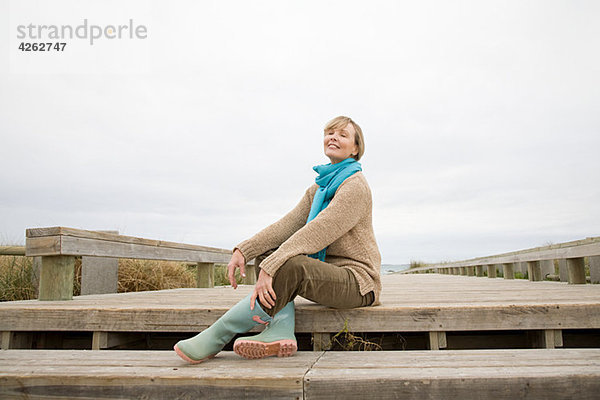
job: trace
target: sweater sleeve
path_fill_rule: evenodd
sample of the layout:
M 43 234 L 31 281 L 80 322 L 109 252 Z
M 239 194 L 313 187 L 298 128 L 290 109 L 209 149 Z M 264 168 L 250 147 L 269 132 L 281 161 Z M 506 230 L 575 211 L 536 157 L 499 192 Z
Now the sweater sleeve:
M 328 246 L 353 228 L 367 213 L 371 200 L 369 189 L 361 179 L 355 179 L 351 177 L 340 185 L 329 205 L 323 210 L 311 221 L 299 229 L 284 242 L 280 246 L 275 252 L 262 261 L 261 268 L 270 275 L 274 276 L 278 269 L 290 258 L 300 254 L 313 254 Z
M 279 246 L 284 242 L 305 224 L 309 214 L 311 206 L 310 191 L 312 186 L 306 190 L 304 195 L 296 207 L 279 220 L 259 232 L 252 237 L 238 244 L 233 250 L 238 249 L 242 252 L 247 262 L 266 252 Z

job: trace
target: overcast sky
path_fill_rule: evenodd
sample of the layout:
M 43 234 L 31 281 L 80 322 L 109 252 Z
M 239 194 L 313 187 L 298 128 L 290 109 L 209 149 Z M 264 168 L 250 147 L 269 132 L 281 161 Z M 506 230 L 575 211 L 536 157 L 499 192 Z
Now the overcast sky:
M 285 215 L 315 180 L 314 165 L 330 162 L 322 153 L 323 124 L 337 115 L 349 115 L 362 127 L 367 147 L 361 165 L 373 192 L 373 224 L 384 263 L 457 260 L 600 235 L 600 3 L 596 1 L 162 1 L 0 1 L 0 243 L 24 243 L 25 228 L 51 226 L 117 230 L 126 235 L 229 248 Z M 17 25 L 83 24 L 83 20 L 102 26 L 133 22 L 147 27 L 146 39 L 100 39 L 91 46 L 86 40 L 68 39 L 65 52 L 25 53 L 16 49 L 20 42 L 37 40 L 17 38 Z

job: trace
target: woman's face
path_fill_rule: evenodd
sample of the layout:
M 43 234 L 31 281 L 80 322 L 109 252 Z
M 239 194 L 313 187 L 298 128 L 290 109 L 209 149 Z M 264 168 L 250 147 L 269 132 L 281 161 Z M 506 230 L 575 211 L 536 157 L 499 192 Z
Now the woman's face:
M 326 131 L 324 135 L 324 150 L 325 154 L 330 160 L 333 165 L 355 155 L 358 153 L 358 147 L 355 142 L 355 130 L 352 124 L 347 124 L 346 127 L 339 129 Z

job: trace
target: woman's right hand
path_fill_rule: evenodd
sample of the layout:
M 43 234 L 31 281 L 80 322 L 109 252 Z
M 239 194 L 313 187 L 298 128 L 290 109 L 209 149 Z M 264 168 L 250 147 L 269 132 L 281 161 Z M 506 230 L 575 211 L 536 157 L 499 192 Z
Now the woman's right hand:
M 237 289 L 237 283 L 235 277 L 235 272 L 236 268 L 240 268 L 241 277 L 245 277 L 245 267 L 246 261 L 244 256 L 239 249 L 236 248 L 233 253 L 230 261 L 227 267 L 228 269 L 228 277 L 231 284 L 234 289 Z

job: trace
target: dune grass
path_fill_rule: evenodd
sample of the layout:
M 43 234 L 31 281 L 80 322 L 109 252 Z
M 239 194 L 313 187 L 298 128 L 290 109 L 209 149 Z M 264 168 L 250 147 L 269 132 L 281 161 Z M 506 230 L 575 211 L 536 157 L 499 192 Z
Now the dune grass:
M 36 291 L 32 281 L 32 259 L 27 257 L 13 256 L 0 256 L 0 301 L 5 301 L 24 300 L 34 298 Z

